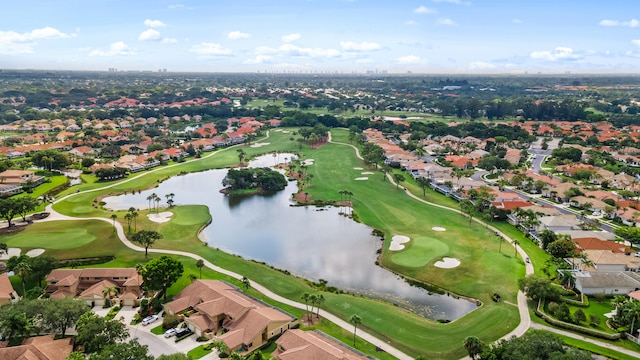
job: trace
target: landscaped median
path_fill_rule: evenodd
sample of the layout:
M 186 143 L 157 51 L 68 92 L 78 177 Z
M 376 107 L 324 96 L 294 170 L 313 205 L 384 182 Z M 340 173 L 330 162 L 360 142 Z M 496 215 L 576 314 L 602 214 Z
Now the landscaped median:
M 519 323 L 518 308 L 506 302 L 495 303 L 490 300 L 491 294 L 499 292 L 503 299 L 515 302 L 518 278 L 524 275 L 522 263 L 506 245 L 501 251 L 494 235 L 483 227 L 454 212 L 429 206 L 410 199 L 386 180 L 381 172 L 375 172 L 365 181 L 358 181 L 354 168 L 363 166 L 351 148 L 341 145 L 328 144 L 317 149 L 298 148 L 298 144 L 289 140 L 290 134 L 271 132 L 268 145 L 258 148 L 242 147 L 249 155 L 274 151 L 292 151 L 304 153 L 305 157 L 315 159 L 314 165 L 308 167 L 308 172 L 314 175 L 313 185 L 305 189 L 314 199 L 331 200 L 339 199 L 339 191 L 345 189 L 352 191 L 355 210 L 360 221 L 384 231 L 388 238 L 382 245 L 387 248 L 392 234 L 402 234 L 416 240 L 431 232 L 427 237 L 443 245 L 436 257 L 428 249 L 408 242 L 401 266 L 395 263 L 392 254 L 383 250 L 382 263 L 393 270 L 446 289 L 454 293 L 482 300 L 484 305 L 466 316 L 451 323 L 441 324 L 418 316 L 386 303 L 344 294 L 323 293 L 326 301 L 322 308 L 346 320 L 355 313 L 362 318 L 361 329 L 371 333 L 409 354 L 445 359 L 459 358 L 466 354 L 461 344 L 466 336 L 476 336 L 486 342 L 494 341 L 514 328 Z M 151 248 L 162 248 L 191 251 L 219 266 L 245 276 L 255 282 L 262 284 L 282 296 L 298 302 L 302 294 L 314 291 L 304 280 L 293 277 L 264 265 L 242 259 L 203 245 L 197 238 L 197 232 L 209 218 L 206 207 L 174 207 L 172 221 L 160 224 L 153 223 L 140 215 L 137 220 L 137 230 L 147 228 L 158 229 L 165 237 Z M 162 168 L 126 182 L 120 182 L 109 188 L 90 192 L 85 192 L 101 184 L 81 185 L 81 193 L 54 205 L 55 210 L 75 217 L 96 216 L 109 219 L 112 212 L 100 208 L 99 198 L 104 195 L 135 191 L 152 187 L 161 180 L 184 171 L 198 171 L 238 163 L 235 151 L 222 150 L 200 160 L 184 163 L 171 168 Z M 444 255 L 461 260 L 460 266 L 450 269 L 437 268 L 432 265 Z M 330 328 L 326 332 L 348 343 L 351 337 L 348 331 Z M 412 260 L 412 251 L 429 257 L 424 264 Z M 186 225 L 177 226 L 173 220 L 189 217 L 197 219 Z M 385 353 L 376 353 L 372 346 L 365 351 L 382 359 L 389 358 Z M 173 293 L 188 280 L 181 281 L 169 290 Z M 433 227 L 443 227 L 448 231 L 436 232 Z M 117 221 L 122 221 L 124 212 L 118 213 Z M 282 307 L 296 315 L 302 312 Z M 121 256 L 118 250 L 115 257 Z

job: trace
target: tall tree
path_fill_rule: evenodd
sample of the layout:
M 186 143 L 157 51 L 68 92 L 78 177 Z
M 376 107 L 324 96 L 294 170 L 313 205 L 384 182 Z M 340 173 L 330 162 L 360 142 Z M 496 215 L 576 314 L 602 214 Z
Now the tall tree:
M 127 330 L 125 324 L 118 320 L 108 320 L 90 311 L 83 314 L 78 320 L 76 327 L 77 335 L 75 339 L 76 344 L 83 346 L 86 353 L 98 352 L 106 346 L 112 344 L 125 340 L 129 335 Z
M 484 345 L 481 340 L 474 336 L 469 336 L 464 339 L 463 345 L 465 349 L 468 353 L 471 358 L 472 359 L 476 359 L 482 352 Z
M 196 262 L 196 266 L 199 270 L 200 274 L 200 279 L 202 279 L 202 269 L 205 265 L 204 261 L 202 259 L 198 259 Z
M 163 298 L 166 298 L 166 290 L 182 276 L 184 268 L 181 262 L 165 255 L 158 258 L 150 260 L 140 269 L 141 276 L 143 277 L 145 289 L 160 291 L 162 294 Z
M 145 248 L 145 259 L 148 254 L 148 248 L 152 246 L 156 241 L 161 239 L 164 237 L 159 232 L 151 230 L 142 230 L 135 233 L 131 236 L 131 241 L 140 245 Z
M 353 324 L 354 325 L 354 329 L 353 336 L 354 334 L 353 340 L 353 344 L 355 348 L 356 345 L 356 332 L 359 325 L 361 325 L 362 321 L 361 317 L 355 314 L 354 314 L 349 318 L 349 322 Z

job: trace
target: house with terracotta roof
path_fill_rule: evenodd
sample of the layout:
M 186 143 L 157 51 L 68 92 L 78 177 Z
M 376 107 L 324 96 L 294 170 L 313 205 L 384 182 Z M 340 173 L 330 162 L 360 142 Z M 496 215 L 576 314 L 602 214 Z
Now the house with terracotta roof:
M 11 169 L 0 172 L 0 197 L 10 196 L 22 192 L 24 186 L 31 182 L 32 187 L 36 186 L 44 182 L 45 178 L 44 176 L 37 176 L 33 171 L 15 170 Z
M 362 353 L 318 331 L 304 331 L 297 329 L 293 329 L 285 332 L 276 342 L 277 346 L 276 350 L 272 352 L 272 357 L 279 360 L 368 360 L 373 358 Z
M 2 273 L 0 276 L 0 306 L 1 306 L 18 301 L 20 298 L 16 291 L 13 288 L 10 281 L 7 273 Z
M 54 339 L 55 334 L 50 335 L 40 336 L 28 338 L 23 341 L 22 345 L 9 347 L 0 348 L 0 358 L 4 360 L 65 360 L 73 351 L 73 338 Z
M 71 297 L 83 299 L 91 306 L 102 306 L 106 302 L 102 291 L 109 287 L 116 287 L 119 291 L 114 301 L 124 306 L 133 306 L 138 304 L 143 292 L 141 287 L 143 282 L 142 278 L 137 272 L 135 268 L 87 268 L 85 269 L 55 269 L 47 276 L 46 280 L 47 284 L 45 289 L 51 298 L 58 298 Z
M 230 352 L 248 353 L 264 345 L 271 339 L 298 325 L 298 318 L 263 303 L 245 294 L 237 288 L 219 280 L 196 280 L 174 297 L 173 301 L 166 303 L 164 307 L 166 313 L 181 316 L 187 325 L 196 335 L 211 338 L 215 336 L 226 344 Z

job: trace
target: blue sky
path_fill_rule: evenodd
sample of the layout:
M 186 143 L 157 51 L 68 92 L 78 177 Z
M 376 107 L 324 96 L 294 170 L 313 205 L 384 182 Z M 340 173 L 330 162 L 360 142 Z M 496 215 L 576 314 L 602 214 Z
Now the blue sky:
M 123 70 L 234 72 L 276 71 L 361 73 L 367 70 L 385 70 L 390 73 L 546 73 L 640 73 L 640 1 L 634 0 L 536 0 L 426 0 L 422 1 L 336 0 L 143 1 L 93 0 L 4 1 L 0 25 L 0 68 L 8 69 Z

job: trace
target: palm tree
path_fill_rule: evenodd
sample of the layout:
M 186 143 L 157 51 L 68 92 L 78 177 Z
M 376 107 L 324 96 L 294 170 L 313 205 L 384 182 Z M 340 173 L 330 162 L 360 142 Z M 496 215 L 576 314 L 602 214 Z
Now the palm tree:
M 465 349 L 468 353 L 471 358 L 471 359 L 475 359 L 476 357 L 482 353 L 483 345 L 483 344 L 477 337 L 473 336 L 469 336 L 464 339 L 463 345 Z
M 499 239 L 499 253 L 501 253 L 501 247 L 504 240 L 504 238 L 497 232 L 496 231 L 496 235 Z
M 212 347 L 218 349 L 218 353 L 220 354 L 224 353 L 226 354 L 229 350 L 229 349 L 225 342 L 221 340 L 216 340 L 212 342 Z
M 325 301 L 326 300 L 324 296 L 321 294 L 317 294 L 316 297 L 316 317 L 319 318 L 319 313 L 320 305 L 322 305 Z
M 244 165 L 244 161 L 246 154 L 244 150 L 242 149 L 238 149 L 237 152 L 239 160 L 239 166 L 243 166 Z
M 117 218 L 117 214 L 113 213 L 115 214 L 111 214 L 111 216 L 110 216 L 113 222 L 113 227 L 115 233 L 116 230 L 115 223 Z
M 230 354 L 228 358 L 230 360 L 243 360 L 242 354 L 241 356 L 238 352 L 234 352 Z
M 514 248 L 515 250 L 514 257 L 517 256 L 517 253 L 519 242 L 517 239 L 514 239 L 513 242 Z
M 196 267 L 199 269 L 200 273 L 200 279 L 202 279 L 202 268 L 203 268 L 205 264 L 203 260 L 202 259 L 198 259 L 196 262 Z
M 133 220 L 134 226 L 134 231 L 137 231 L 137 220 L 138 214 L 137 209 L 133 208 L 135 207 L 130 207 L 128 210 L 128 211 L 131 215 L 131 219 Z
M 314 308 L 317 303 L 317 295 L 315 294 L 311 294 L 309 297 L 309 301 L 311 305 L 309 317 L 310 322 L 313 317 L 314 309 Z
M 105 300 L 105 305 L 107 304 L 107 300 L 109 301 L 108 304 L 111 305 L 111 299 L 116 295 L 119 293 L 119 288 L 116 286 L 108 286 L 110 287 L 105 287 L 102 292 L 104 300 Z
M 158 212 L 158 207 L 161 200 L 162 199 L 158 196 L 154 194 L 155 196 L 154 198 L 155 204 L 156 215 Z
M 305 303 L 305 304 L 307 315 L 308 317 L 309 311 L 308 305 L 310 298 L 310 294 L 306 293 L 304 293 L 301 297 L 301 298 Z
M 196 279 L 197 281 L 197 276 L 193 274 L 189 274 L 188 277 L 192 284 Z
M 156 241 L 162 239 L 162 234 L 152 230 L 142 230 L 133 234 L 131 238 L 131 241 L 140 245 L 145 248 L 145 259 L 148 254 L 148 248 L 152 246 Z
M 175 195 L 174 193 L 168 193 L 170 194 L 166 194 L 165 196 L 167 200 L 167 204 L 170 209 L 172 207 L 174 202 L 173 199 Z
M 30 265 L 26 262 L 22 261 L 24 262 L 19 262 L 13 269 L 14 273 L 20 277 L 22 283 L 23 291 L 22 296 L 25 296 L 26 292 L 26 279 L 29 275 L 30 274 L 32 269 Z
M 559 270 L 559 277 L 560 283 L 566 288 L 564 289 L 572 290 L 575 283 L 575 277 L 572 271 L 571 271 L 567 269 L 561 269 L 563 270 Z
M 128 227 L 128 231 L 130 234 L 131 230 L 131 226 L 132 218 L 133 218 L 131 213 L 126 213 L 124 216 L 125 220 L 127 220 Z
M 349 322 L 353 324 L 354 326 L 354 333 L 353 342 L 354 348 L 356 345 L 356 334 L 357 328 L 362 322 L 362 321 L 361 317 L 355 314 L 349 318 Z
M 148 209 L 149 207 L 149 213 L 151 210 L 151 203 L 154 199 L 155 195 L 155 193 L 152 194 L 146 197 L 147 201 L 148 199 L 149 204 Z

